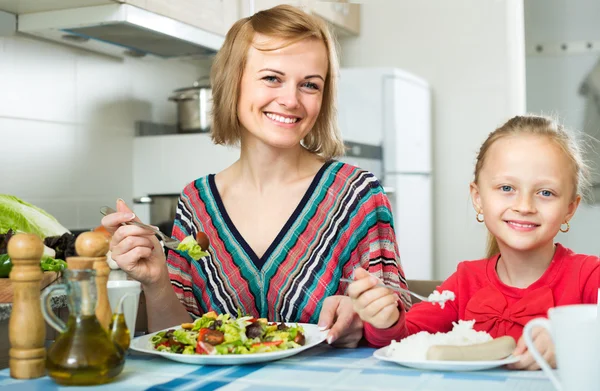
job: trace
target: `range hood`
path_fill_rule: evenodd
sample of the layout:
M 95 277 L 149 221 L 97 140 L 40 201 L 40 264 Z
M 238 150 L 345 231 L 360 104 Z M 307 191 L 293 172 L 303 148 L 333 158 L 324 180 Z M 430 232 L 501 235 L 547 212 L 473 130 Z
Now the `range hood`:
M 104 5 L 22 14 L 18 15 L 18 31 L 27 34 L 93 51 L 119 57 L 123 57 L 127 55 L 140 57 L 150 55 L 166 58 L 213 55 L 220 48 L 225 38 L 219 35 L 140 8 L 125 4 L 109 4 Z

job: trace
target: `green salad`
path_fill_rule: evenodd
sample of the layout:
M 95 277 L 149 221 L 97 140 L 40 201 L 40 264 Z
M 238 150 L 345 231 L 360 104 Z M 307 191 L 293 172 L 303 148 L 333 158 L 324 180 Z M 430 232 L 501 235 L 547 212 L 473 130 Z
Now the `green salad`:
M 196 261 L 205 256 L 210 254 L 204 250 L 198 243 L 194 237 L 191 235 L 184 238 L 177 247 L 177 250 L 187 252 L 192 259 L 196 260 Z
M 154 349 L 163 352 L 186 354 L 201 354 L 218 355 L 263 353 L 296 348 L 305 344 L 304 329 L 298 325 L 289 326 L 283 323 L 272 323 L 264 319 L 257 319 L 250 316 L 241 316 L 235 319 L 228 314 L 218 315 L 212 311 L 190 323 L 183 323 L 180 329 L 174 329 L 157 333 L 150 340 Z

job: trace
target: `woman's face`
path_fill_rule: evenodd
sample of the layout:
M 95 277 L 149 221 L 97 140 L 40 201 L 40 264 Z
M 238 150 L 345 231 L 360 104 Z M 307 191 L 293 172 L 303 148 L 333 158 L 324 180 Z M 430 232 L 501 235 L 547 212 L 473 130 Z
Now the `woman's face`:
M 322 41 L 315 39 L 306 39 L 273 51 L 262 51 L 251 46 L 248 53 L 247 60 L 241 82 L 240 95 L 238 103 L 238 117 L 242 126 L 242 143 L 253 138 L 271 147 L 285 149 L 299 146 L 301 141 L 313 127 L 319 114 L 322 102 L 324 85 L 328 67 L 327 49 Z M 277 47 L 285 45 L 284 41 L 257 34 L 253 42 L 260 47 Z

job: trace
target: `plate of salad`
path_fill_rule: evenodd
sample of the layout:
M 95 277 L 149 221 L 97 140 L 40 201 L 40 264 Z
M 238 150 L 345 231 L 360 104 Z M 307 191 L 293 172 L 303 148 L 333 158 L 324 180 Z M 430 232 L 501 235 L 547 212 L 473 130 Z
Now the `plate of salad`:
M 265 319 L 248 316 L 233 317 L 228 314 L 219 314 L 210 311 L 193 322 L 139 337 L 132 341 L 131 349 L 139 352 L 157 355 L 176 361 L 190 364 L 211 365 L 235 365 L 256 363 L 276 360 L 292 356 L 321 343 L 326 339 L 327 332 L 318 330 L 317 325 L 302 323 L 286 323 L 270 322 Z

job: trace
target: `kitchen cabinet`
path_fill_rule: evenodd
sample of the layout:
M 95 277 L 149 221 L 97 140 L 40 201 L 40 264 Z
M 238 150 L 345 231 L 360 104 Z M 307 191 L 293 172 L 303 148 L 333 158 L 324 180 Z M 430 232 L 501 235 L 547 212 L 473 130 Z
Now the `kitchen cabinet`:
M 326 1 L 315 1 L 313 0 L 310 6 L 311 12 L 316 15 L 321 17 L 334 27 L 334 30 L 338 36 L 348 36 L 359 35 L 360 31 L 360 4 L 349 4 L 348 0 Z
M 192 25 L 224 36 L 232 25 L 238 18 L 238 0 L 180 0 L 176 1 L 168 0 L 119 0 L 118 2 L 132 5 Z
M 254 0 L 255 12 L 275 6 L 279 4 L 289 4 L 297 6 L 322 18 L 332 26 L 335 33 L 339 36 L 347 36 L 358 35 L 360 32 L 360 5 L 351 3 L 347 0 L 332 0 L 328 1 L 312 0 Z
M 45 1 L 33 0 L 0 0 L 0 10 L 15 14 L 25 14 L 50 11 L 114 4 L 128 4 L 208 31 L 221 35 L 225 35 L 229 28 L 238 18 L 238 8 L 239 0 L 180 0 L 176 1 L 166 0 L 49 0 Z

